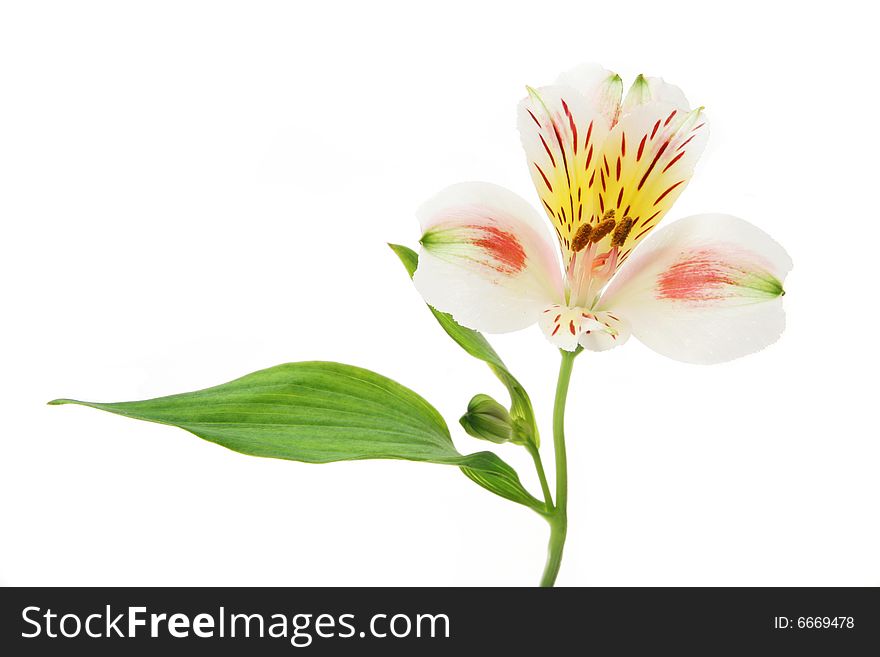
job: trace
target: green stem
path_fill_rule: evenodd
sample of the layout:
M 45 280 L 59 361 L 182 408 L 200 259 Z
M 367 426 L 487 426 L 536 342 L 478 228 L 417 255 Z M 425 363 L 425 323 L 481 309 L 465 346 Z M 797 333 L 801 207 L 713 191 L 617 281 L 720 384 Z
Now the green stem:
M 548 549 L 548 558 L 541 581 L 541 587 L 552 587 L 556 580 L 561 563 L 567 530 L 567 464 L 564 433 L 564 417 L 567 396 L 574 359 L 581 350 L 571 352 L 561 350 L 562 358 L 560 366 L 553 412 L 553 432 L 556 467 L 556 504 L 552 513 L 548 515 L 551 531 Z
M 553 502 L 543 465 L 539 450 L 533 443 L 527 443 L 526 447 L 533 459 L 539 479 L 546 507 L 548 513 L 553 510 Z

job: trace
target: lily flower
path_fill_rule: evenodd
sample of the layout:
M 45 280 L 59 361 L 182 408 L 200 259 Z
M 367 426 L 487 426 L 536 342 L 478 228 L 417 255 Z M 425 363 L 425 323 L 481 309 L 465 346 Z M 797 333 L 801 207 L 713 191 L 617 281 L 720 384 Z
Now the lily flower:
M 649 236 L 687 185 L 709 134 L 703 108 L 691 109 L 682 91 L 658 78 L 637 77 L 623 100 L 621 78 L 597 66 L 584 66 L 561 76 L 555 85 L 529 90 L 518 109 L 518 125 L 531 176 L 553 233 L 533 206 L 511 191 L 489 183 L 463 183 L 444 189 L 417 212 L 423 233 L 415 285 L 428 304 L 449 313 L 463 326 L 488 333 L 503 333 L 538 324 L 551 343 L 564 350 L 605 350 L 624 343 L 631 334 L 655 351 L 678 360 L 697 363 L 722 362 L 754 352 L 774 342 L 784 329 L 783 280 L 792 265 L 786 250 L 758 228 L 730 215 L 709 214 L 686 217 Z

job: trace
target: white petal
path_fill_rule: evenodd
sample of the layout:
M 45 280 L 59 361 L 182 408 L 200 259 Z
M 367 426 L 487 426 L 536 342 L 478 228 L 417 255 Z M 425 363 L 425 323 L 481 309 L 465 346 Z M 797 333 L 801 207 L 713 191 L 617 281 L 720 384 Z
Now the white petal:
M 451 313 L 458 323 L 473 329 L 493 333 L 513 331 L 533 324 L 547 305 L 561 300 L 563 291 L 560 266 L 554 245 L 543 220 L 528 203 L 512 192 L 496 185 L 475 182 L 455 185 L 442 191 L 420 208 L 418 215 L 423 232 L 419 262 L 413 281 L 426 302 L 439 310 Z
M 583 96 L 593 111 L 605 117 L 609 128 L 616 122 L 620 114 L 622 89 L 622 82 L 620 76 L 613 72 L 608 70 L 597 64 L 583 64 L 560 75 L 556 84 L 561 86 L 573 88 Z
M 759 350 L 776 341 L 784 327 L 782 283 L 791 266 L 791 260 L 783 248 L 759 228 L 730 215 L 711 214 L 692 216 L 678 221 L 652 235 L 624 265 L 603 294 L 598 307 L 629 321 L 634 335 L 653 350 L 677 360 L 695 363 L 717 363 L 740 357 Z
M 560 304 L 553 304 L 543 310 L 539 320 L 539 325 L 549 341 L 559 348 L 569 351 L 577 350 L 580 338 L 585 334 L 597 331 L 602 331 L 607 327 L 597 321 L 595 317 L 585 309 L 580 307 L 570 307 Z
M 586 349 L 593 351 L 605 351 L 624 344 L 630 336 L 631 330 L 628 322 L 612 313 L 606 312 L 597 312 L 593 315 L 597 323 L 591 329 L 583 332 L 577 342 Z
M 653 101 L 671 105 L 683 112 L 689 111 L 689 104 L 682 90 L 678 87 L 668 83 L 658 77 L 645 77 L 639 74 L 629 90 L 620 110 L 624 115 L 639 106 Z

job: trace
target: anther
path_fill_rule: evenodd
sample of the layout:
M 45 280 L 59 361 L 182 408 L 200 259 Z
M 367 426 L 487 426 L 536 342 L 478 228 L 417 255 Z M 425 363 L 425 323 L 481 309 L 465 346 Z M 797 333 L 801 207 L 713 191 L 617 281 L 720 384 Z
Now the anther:
M 603 218 L 603 222 L 604 220 L 613 219 L 615 216 L 615 209 L 609 209 L 604 213 Z
M 592 226 L 588 224 L 585 224 L 579 228 L 572 241 L 571 248 L 573 252 L 579 252 L 589 243 L 592 230 Z
M 592 229 L 589 240 L 594 243 L 598 242 L 611 232 L 615 226 L 615 221 L 611 218 L 606 218 Z M 613 214 L 613 210 L 609 211 Z
M 633 224 L 632 218 L 625 216 L 615 228 L 612 238 L 611 245 L 613 247 L 619 247 L 624 244 L 632 228 Z

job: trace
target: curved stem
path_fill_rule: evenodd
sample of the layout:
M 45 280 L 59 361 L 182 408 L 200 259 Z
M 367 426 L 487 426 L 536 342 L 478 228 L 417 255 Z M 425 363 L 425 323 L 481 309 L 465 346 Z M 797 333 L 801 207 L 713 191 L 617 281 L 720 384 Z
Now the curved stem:
M 553 510 L 553 502 L 539 450 L 534 444 L 528 443 L 526 447 L 533 459 L 539 479 L 546 507 L 548 513 Z
M 567 464 L 564 433 L 564 417 L 567 396 L 574 359 L 581 350 L 572 352 L 561 351 L 562 355 L 554 405 L 553 420 L 553 432 L 556 467 L 556 506 L 548 518 L 551 528 L 547 562 L 541 581 L 541 587 L 553 587 L 561 564 L 567 529 Z

